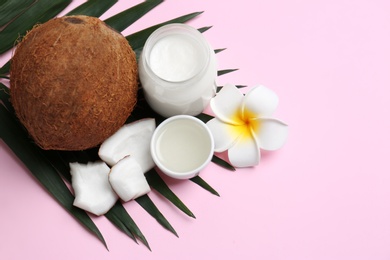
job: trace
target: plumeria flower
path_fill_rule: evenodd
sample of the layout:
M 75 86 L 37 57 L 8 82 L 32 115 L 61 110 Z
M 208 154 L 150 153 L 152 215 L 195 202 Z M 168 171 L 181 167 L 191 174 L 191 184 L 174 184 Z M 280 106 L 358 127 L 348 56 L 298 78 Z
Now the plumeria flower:
M 210 102 L 210 107 L 216 116 L 206 124 L 211 131 L 215 140 L 215 152 L 222 152 L 228 150 L 228 157 L 232 165 L 236 167 L 245 167 L 254 166 L 258 164 L 260 160 L 260 149 L 265 150 L 276 150 L 282 147 L 287 138 L 288 130 L 288 126 L 284 123 L 271 117 L 278 104 L 278 97 L 272 90 L 260 85 L 253 88 L 244 96 L 237 87 L 231 84 L 226 84 Z

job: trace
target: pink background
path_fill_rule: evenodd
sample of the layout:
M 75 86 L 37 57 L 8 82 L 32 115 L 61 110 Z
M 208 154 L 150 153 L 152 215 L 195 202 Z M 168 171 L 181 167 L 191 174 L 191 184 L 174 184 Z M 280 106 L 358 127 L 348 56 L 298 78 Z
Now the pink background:
M 271 1 L 257 0 L 223 1 L 189 0 L 184 1 L 167 0 L 123 33 L 126 35 L 153 24 L 195 11 L 205 11 L 200 17 L 189 23 L 196 27 L 214 25 L 205 35 L 214 48 L 228 48 L 218 55 L 219 69 L 240 68 L 237 72 L 217 78 L 219 85 L 230 83 L 249 85 L 263 84 L 276 91 L 280 98 L 280 105 L 275 116 L 287 122 L 290 127 L 289 140 L 280 151 L 264 154 L 258 167 L 229 172 L 211 163 L 200 175 L 220 193 L 221 197 L 214 196 L 190 182 L 170 181 L 171 187 L 196 215 L 196 220 L 188 218 L 154 192 L 149 195 L 178 232 L 180 239 L 164 230 L 136 203 L 130 202 L 125 205 L 148 239 L 153 251 L 134 243 L 103 217 L 94 219 L 108 243 L 109 252 L 42 189 L 4 143 L 0 142 L 0 195 L 1 199 L 0 234 L 0 259 L 239 259 L 390 259 L 390 166 L 389 162 L 390 132 L 390 2 L 377 0 L 326 0 L 279 0 Z M 119 1 L 103 18 L 110 16 L 140 1 Z M 1 61 L 2 65 L 9 55 L 3 55 Z M 77 0 L 67 10 L 81 3 Z

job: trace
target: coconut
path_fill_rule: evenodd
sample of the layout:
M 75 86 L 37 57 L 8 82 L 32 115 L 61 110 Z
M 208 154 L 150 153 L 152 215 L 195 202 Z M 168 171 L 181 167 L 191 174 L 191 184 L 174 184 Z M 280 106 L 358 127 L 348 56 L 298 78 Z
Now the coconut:
M 136 103 L 138 84 L 138 77 L 136 57 L 134 52 L 124 37 L 97 18 L 85 16 L 66 16 L 59 18 L 55 18 L 41 25 L 34 27 L 22 40 L 17 46 L 11 61 L 10 80 L 10 88 L 11 100 L 18 118 L 25 127 L 37 145 L 46 150 L 83 150 L 97 146 L 114 133 L 123 125 L 131 113 Z

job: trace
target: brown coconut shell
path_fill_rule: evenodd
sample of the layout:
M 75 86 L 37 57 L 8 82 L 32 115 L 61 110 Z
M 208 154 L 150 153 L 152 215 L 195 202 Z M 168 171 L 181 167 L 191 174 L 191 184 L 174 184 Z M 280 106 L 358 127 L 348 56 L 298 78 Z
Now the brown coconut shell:
M 11 100 L 17 116 L 26 128 L 37 145 L 46 150 L 52 149 L 59 150 L 83 150 L 97 146 L 119 129 L 130 115 L 136 103 L 138 83 L 136 55 L 124 37 L 97 18 L 85 16 L 70 16 L 53 19 L 32 29 L 17 46 L 11 61 L 10 80 L 10 88 Z

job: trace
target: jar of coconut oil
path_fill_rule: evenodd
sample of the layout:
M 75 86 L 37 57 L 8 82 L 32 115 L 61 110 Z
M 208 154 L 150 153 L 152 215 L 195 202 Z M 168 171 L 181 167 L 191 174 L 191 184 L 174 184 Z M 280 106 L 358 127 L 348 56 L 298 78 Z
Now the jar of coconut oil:
M 147 102 L 156 112 L 163 116 L 168 117 L 181 114 L 192 115 L 196 115 L 202 112 L 216 92 L 216 85 L 217 69 L 215 53 L 201 33 L 193 27 L 183 24 L 169 24 L 158 29 L 152 33 L 145 43 L 143 51 L 139 59 L 139 74 L 141 82 Z

